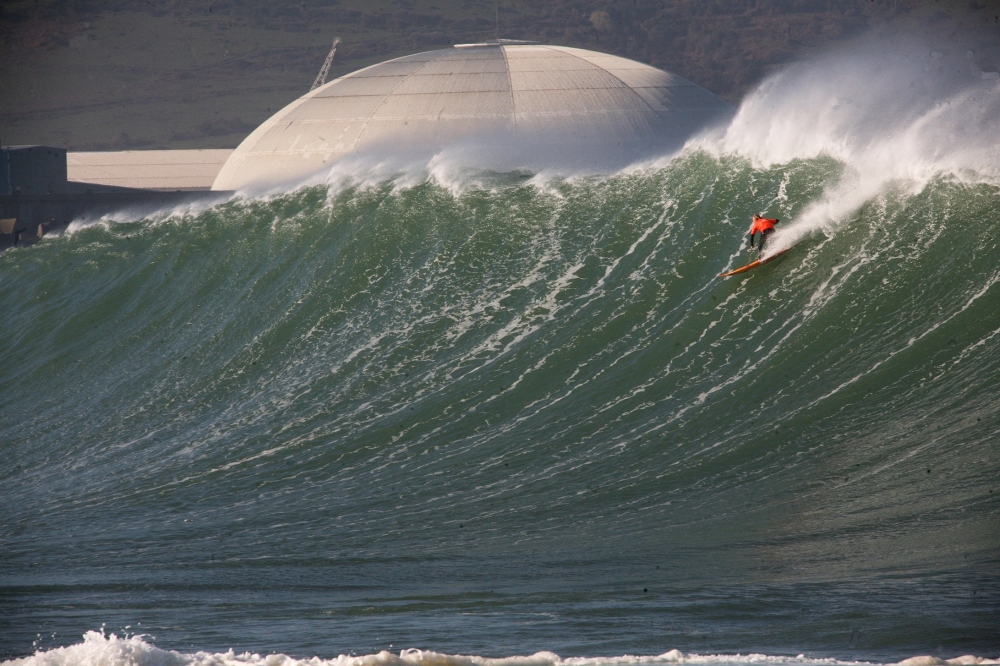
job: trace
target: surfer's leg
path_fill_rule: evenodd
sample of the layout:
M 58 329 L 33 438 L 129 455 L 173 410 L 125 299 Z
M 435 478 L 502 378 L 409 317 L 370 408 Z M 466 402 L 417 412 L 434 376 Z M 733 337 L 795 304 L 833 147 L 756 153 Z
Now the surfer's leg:
M 764 250 L 770 235 L 773 233 L 773 230 L 769 229 L 762 232 L 761 235 L 760 241 L 758 245 L 758 258 L 762 257 Z

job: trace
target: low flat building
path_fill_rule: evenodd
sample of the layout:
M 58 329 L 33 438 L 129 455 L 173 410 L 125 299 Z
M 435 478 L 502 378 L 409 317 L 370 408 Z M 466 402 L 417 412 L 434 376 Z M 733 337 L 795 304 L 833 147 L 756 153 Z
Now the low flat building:
M 160 191 L 196 191 L 209 190 L 223 165 L 232 153 L 233 149 L 193 149 L 189 150 L 147 150 L 104 152 L 70 152 L 66 153 L 67 179 L 71 182 Z

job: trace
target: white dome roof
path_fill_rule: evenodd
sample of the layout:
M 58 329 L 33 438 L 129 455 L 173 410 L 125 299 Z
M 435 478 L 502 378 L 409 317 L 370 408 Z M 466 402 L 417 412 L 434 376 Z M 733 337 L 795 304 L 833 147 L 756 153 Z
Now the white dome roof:
M 467 45 L 401 57 L 351 73 L 308 93 L 274 115 L 248 136 L 230 157 L 212 185 L 215 190 L 233 190 L 252 183 L 276 183 L 308 176 L 345 154 L 374 146 L 441 145 L 464 138 L 494 134 L 570 142 L 622 144 L 654 136 L 678 144 L 713 117 L 731 110 L 729 105 L 704 89 L 680 77 L 625 58 L 575 48 L 541 45 L 492 43 Z

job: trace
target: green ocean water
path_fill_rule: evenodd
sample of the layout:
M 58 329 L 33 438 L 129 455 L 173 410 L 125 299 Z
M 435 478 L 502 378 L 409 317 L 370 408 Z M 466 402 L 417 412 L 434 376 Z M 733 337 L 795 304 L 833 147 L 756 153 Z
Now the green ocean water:
M 929 168 L 922 177 L 885 172 L 837 151 L 764 161 L 751 150 L 690 148 L 677 156 L 608 175 L 509 173 L 362 178 L 232 199 L 217 205 L 77 223 L 68 233 L 1 255 L 0 438 L 0 654 L 52 664 L 244 663 L 243 651 L 323 658 L 416 648 L 497 658 L 546 651 L 568 656 L 662 655 L 675 647 L 687 655 L 771 654 L 773 658 L 896 661 L 914 655 L 996 657 L 1000 644 L 1000 500 L 998 442 L 1000 391 L 1000 190 L 987 169 Z M 782 218 L 775 244 L 795 245 L 785 256 L 737 279 L 715 276 L 748 261 L 744 233 L 755 211 Z M 409 655 L 410 663 L 452 663 L 453 657 Z M 79 635 L 102 627 L 132 641 Z M 902 170 L 922 160 L 893 153 Z M 384 655 L 358 664 L 398 663 Z

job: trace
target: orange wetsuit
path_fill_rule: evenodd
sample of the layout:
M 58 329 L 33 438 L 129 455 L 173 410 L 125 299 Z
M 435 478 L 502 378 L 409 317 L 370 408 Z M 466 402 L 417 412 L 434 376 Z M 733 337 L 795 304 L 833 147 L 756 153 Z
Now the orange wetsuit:
M 778 222 L 777 218 L 772 219 L 760 217 L 754 220 L 749 235 L 749 247 L 752 249 L 754 245 L 754 236 L 758 231 L 761 234 L 758 246 L 758 256 L 760 256 L 763 252 L 766 241 L 769 235 L 775 232 L 774 225 Z
M 778 218 L 772 219 L 760 217 L 756 219 L 753 224 L 749 233 L 752 237 L 756 233 L 774 229 L 774 225 L 778 222 Z

